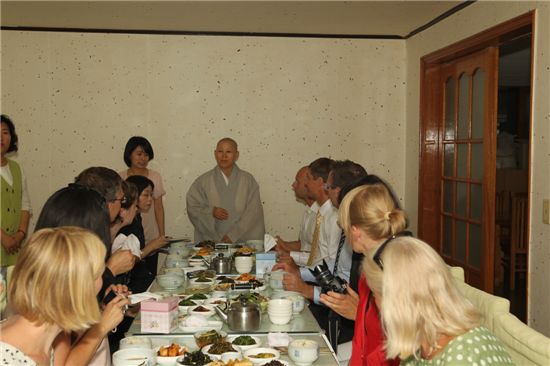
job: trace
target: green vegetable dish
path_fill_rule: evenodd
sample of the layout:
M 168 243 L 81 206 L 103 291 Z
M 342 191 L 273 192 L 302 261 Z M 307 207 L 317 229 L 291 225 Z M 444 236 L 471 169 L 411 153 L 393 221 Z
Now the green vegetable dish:
M 240 345 L 245 346 L 252 345 L 256 344 L 256 341 L 250 336 L 240 336 L 235 339 L 232 343 L 236 345 Z
M 208 298 L 207 295 L 199 293 L 197 293 L 192 295 L 186 300 L 206 300 Z
M 179 306 L 194 306 L 198 304 L 196 303 L 190 299 L 186 299 L 184 300 L 183 300 L 179 302 Z
M 236 352 L 236 351 L 229 342 L 219 342 L 212 344 L 208 351 L 209 354 L 221 355 L 222 353 L 229 352 Z
M 204 354 L 199 350 L 198 350 L 194 352 L 190 352 L 186 353 L 183 359 L 179 359 L 177 362 L 182 365 L 195 366 L 202 366 L 207 364 L 211 362 L 212 360 L 209 356 Z

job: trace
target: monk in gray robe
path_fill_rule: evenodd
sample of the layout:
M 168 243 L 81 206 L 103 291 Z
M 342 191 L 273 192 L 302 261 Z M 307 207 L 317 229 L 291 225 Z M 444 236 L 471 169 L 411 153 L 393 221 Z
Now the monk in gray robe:
M 194 236 L 195 243 L 206 240 L 229 243 L 263 239 L 265 231 L 264 219 L 258 184 L 251 174 L 242 170 L 235 164 L 239 156 L 237 143 L 232 138 L 223 138 L 217 144 L 214 154 L 217 162 L 217 166 L 196 179 L 187 193 L 187 213 L 195 229 Z

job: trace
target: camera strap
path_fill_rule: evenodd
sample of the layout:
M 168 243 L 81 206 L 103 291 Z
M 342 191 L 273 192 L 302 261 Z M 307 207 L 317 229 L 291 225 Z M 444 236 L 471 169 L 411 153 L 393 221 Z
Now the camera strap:
M 333 274 L 336 275 L 337 273 L 337 269 L 340 256 L 342 249 L 345 243 L 346 237 L 343 231 L 341 233 L 339 244 L 336 255 L 335 260 L 333 271 Z

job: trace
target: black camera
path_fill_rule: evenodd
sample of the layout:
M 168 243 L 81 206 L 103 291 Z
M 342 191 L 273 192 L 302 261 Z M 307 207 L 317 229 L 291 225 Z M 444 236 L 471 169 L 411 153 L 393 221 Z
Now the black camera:
M 333 275 L 328 268 L 328 266 L 324 260 L 323 260 L 322 264 L 316 265 L 313 269 L 309 269 L 322 289 L 322 293 L 326 293 L 329 291 L 337 292 L 342 294 L 347 292 L 346 289 L 346 281 L 342 279 L 338 276 Z

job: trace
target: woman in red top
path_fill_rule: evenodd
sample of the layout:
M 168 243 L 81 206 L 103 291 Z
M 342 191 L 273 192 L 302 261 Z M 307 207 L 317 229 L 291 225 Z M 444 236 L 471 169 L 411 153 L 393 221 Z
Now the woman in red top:
M 364 254 L 380 245 L 386 240 L 402 233 L 406 226 L 405 212 L 399 209 L 390 192 L 384 184 L 373 184 L 358 187 L 347 193 L 340 206 L 339 217 L 339 222 L 355 252 Z M 359 282 L 359 296 L 357 310 L 355 317 L 355 328 L 352 343 L 352 354 L 349 364 L 353 366 L 365 365 L 399 365 L 399 360 L 387 360 L 383 348 L 384 338 L 377 307 L 371 296 L 371 292 L 363 276 Z M 348 310 L 350 302 L 343 299 L 357 294 L 351 293 L 343 295 L 332 293 L 327 296 L 323 296 L 323 302 L 328 306 L 339 312 L 347 305 Z M 341 315 L 346 316 L 349 311 L 341 311 Z

